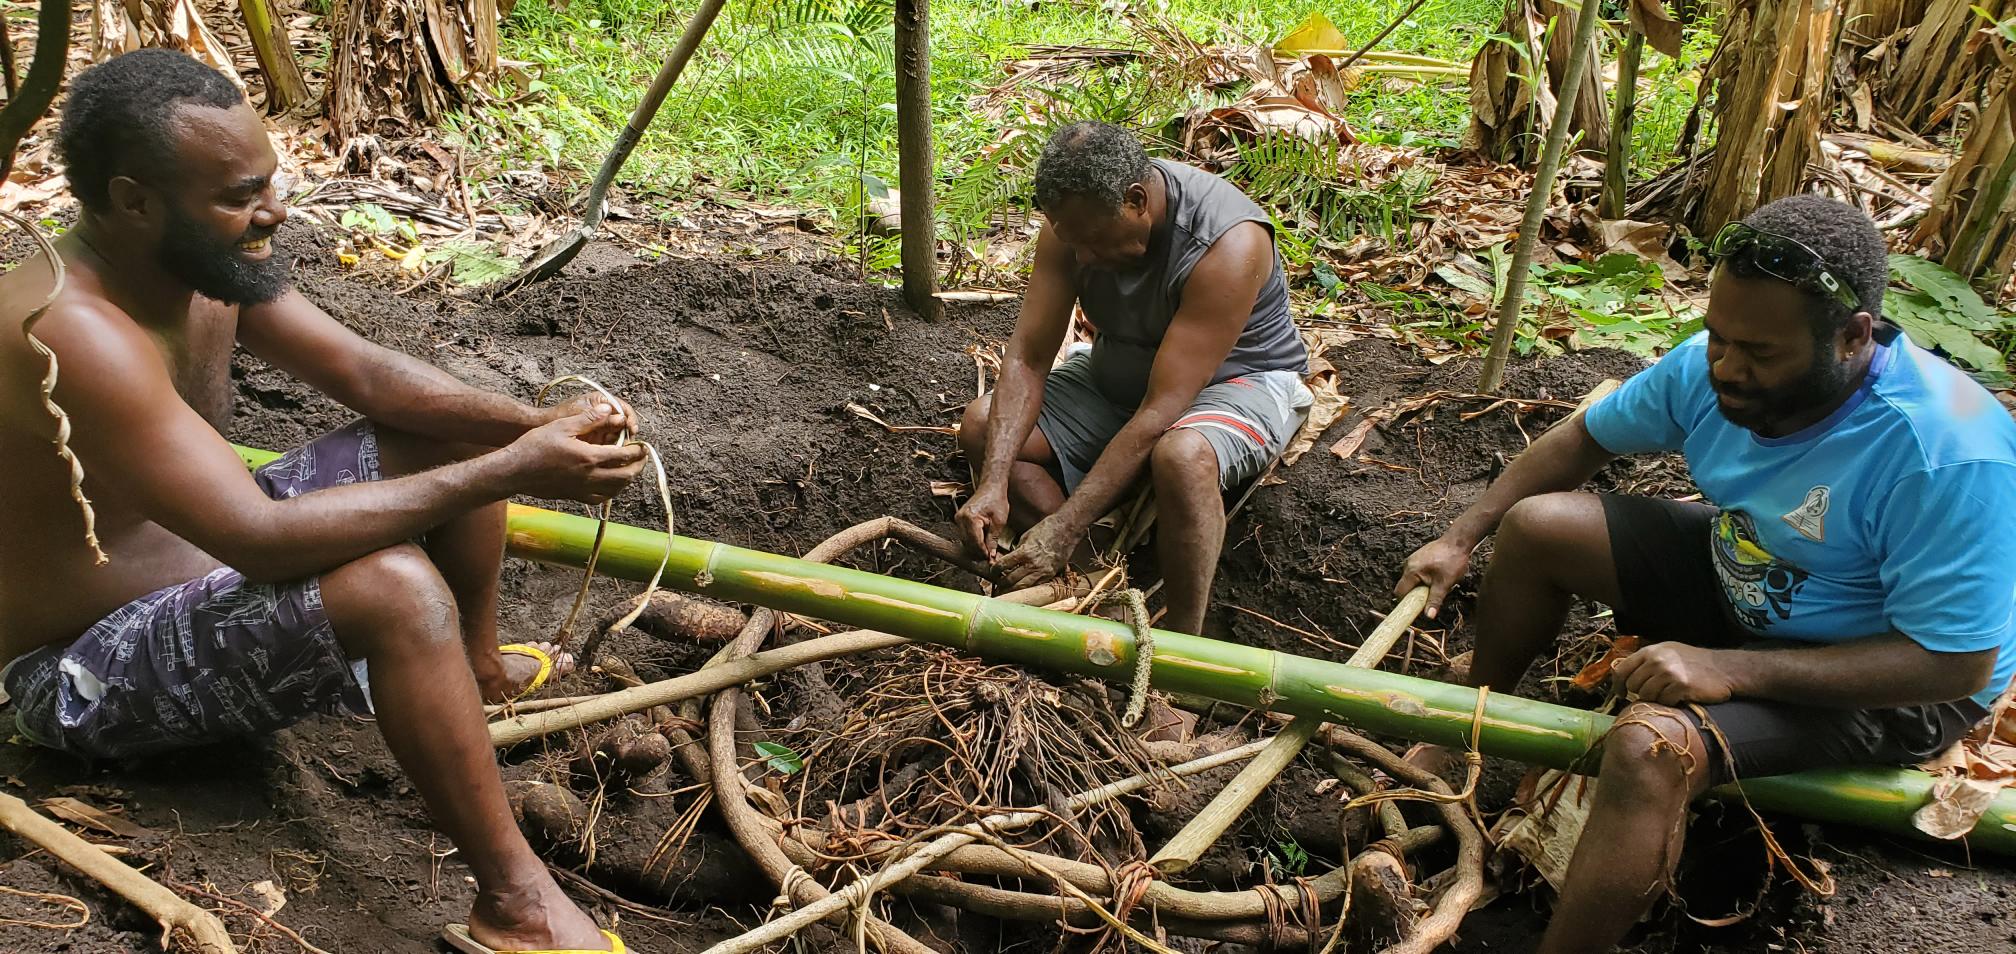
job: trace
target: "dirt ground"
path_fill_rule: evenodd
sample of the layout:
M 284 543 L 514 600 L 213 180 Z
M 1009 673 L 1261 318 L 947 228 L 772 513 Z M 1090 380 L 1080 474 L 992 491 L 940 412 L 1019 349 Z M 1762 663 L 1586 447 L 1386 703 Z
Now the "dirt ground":
M 671 470 L 679 533 L 794 554 L 847 526 L 885 513 L 945 531 L 955 503 L 931 493 L 931 482 L 966 478 L 949 435 L 890 432 L 846 410 L 855 403 L 893 425 L 950 425 L 977 388 L 972 349 L 1006 340 L 1013 307 L 953 306 L 935 323 L 909 313 L 894 293 L 855 282 L 847 265 L 716 258 L 639 263 L 603 249 L 560 278 L 501 303 L 397 295 L 318 265 L 334 258 L 305 230 L 288 230 L 309 297 L 371 338 L 425 357 L 470 381 L 525 397 L 561 373 L 587 374 L 635 403 Z M 0 785 L 22 797 L 73 796 L 146 828 L 138 838 L 101 837 L 145 855 L 151 875 L 236 900 L 220 910 L 248 951 L 294 951 L 295 945 L 241 906 L 260 903 L 263 881 L 287 897 L 274 917 L 320 948 L 342 953 L 429 951 L 442 923 L 463 916 L 473 888 L 370 725 L 358 719 L 317 718 L 269 739 L 221 745 L 129 765 L 88 765 L 15 742 L 0 746 Z M 1209 633 L 1297 653 L 1337 655 L 1377 621 L 1404 555 L 1436 534 L 1560 408 L 1449 397 L 1428 412 L 1373 433 L 1350 462 L 1324 452 L 1372 409 L 1434 391 L 1465 392 L 1475 369 L 1458 361 L 1431 367 L 1392 342 L 1368 337 L 1330 351 L 1353 407 L 1280 485 L 1261 489 L 1233 525 Z M 1747 815 L 1707 808 L 1679 887 L 1696 916 L 1711 920 L 1764 893 L 1761 911 L 1735 928 L 1703 929 L 1669 908 L 1641 930 L 1632 951 L 2006 951 L 2016 944 L 2016 868 L 1942 847 L 1773 819 L 1788 847 L 1830 863 L 1841 890 L 1823 902 L 1766 873 Z M 647 884 L 613 877 L 653 850 L 693 798 L 673 791 L 613 808 L 582 901 L 618 924 L 637 951 L 693 951 L 760 921 L 773 892 L 711 821 Z M 91 907 L 91 924 L 68 931 L 0 922 L 0 952 L 155 951 L 159 930 L 51 860 L 0 836 L 0 887 L 77 896 Z M 249 358 L 233 366 L 241 401 L 235 440 L 280 450 L 346 420 L 345 411 Z M 541 638 L 561 619 L 577 579 L 571 572 L 510 562 L 505 573 L 504 635 Z M 1600 380 L 1637 369 L 1630 355 L 1602 352 L 1514 364 L 1507 390 L 1522 399 L 1572 402 Z M 1469 918 L 1454 951 L 1527 950 L 1546 919 L 1543 893 L 1513 893 Z M 1454 600 L 1451 629 L 1417 633 L 1395 664 L 1425 675 L 1467 647 L 1467 591 Z M 610 643 L 648 679 L 692 669 L 707 653 L 628 635 Z M 1613 465 L 1600 479 L 1610 488 L 1684 495 L 1687 482 L 1673 461 Z M 964 951 L 1053 946 L 1057 935 L 967 920 L 955 932 Z M 966 587 L 964 576 L 890 547 L 858 555 L 861 567 Z M 1557 667 L 1565 674 L 1601 645 L 1602 619 L 1578 615 Z M 551 777 L 555 755 L 534 749 L 510 754 L 507 778 Z M 655 497 L 639 486 L 619 503 L 623 521 L 662 526 Z M 0 917 L 62 920 L 59 911 L 10 895 Z M 1485 800 L 1502 804 L 1518 770 L 1494 764 Z M 789 699 L 765 721 L 804 725 L 811 703 Z M 1297 802 L 1285 798 L 1264 824 L 1293 833 Z M 581 674 L 552 692 L 601 690 L 602 676 Z M 807 949 L 852 949 L 833 935 L 812 933 Z M 1150 841 L 1172 822 L 1136 812 Z M 1523 690 L 1558 699 L 1548 671 Z M 598 608 L 632 589 L 598 583 Z M 1298 768 L 1287 784 L 1313 790 L 1316 772 Z M 616 892 L 665 912 L 615 904 Z

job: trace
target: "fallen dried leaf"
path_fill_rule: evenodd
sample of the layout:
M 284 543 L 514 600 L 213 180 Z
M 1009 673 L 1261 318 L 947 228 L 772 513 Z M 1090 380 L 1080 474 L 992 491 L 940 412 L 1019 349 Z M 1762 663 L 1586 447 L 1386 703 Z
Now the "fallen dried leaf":
M 1572 685 L 1582 690 L 1594 690 L 1607 683 L 1617 662 L 1637 651 L 1641 644 L 1640 638 L 1635 636 L 1620 636 L 1615 639 L 1609 649 L 1602 657 L 1589 663 L 1570 680 Z
M 123 838 L 143 838 L 156 834 L 151 830 L 78 799 L 69 797 L 53 797 L 43 801 L 40 806 L 52 815 L 80 826 Z

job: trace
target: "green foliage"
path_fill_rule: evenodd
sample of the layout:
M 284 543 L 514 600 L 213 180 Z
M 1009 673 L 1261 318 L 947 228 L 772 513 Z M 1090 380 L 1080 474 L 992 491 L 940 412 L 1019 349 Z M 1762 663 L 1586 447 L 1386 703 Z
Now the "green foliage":
M 618 182 L 632 197 L 740 191 L 845 218 L 859 204 L 859 169 L 893 180 L 896 166 L 893 101 L 892 0 L 745 0 L 726 9 Z M 941 219 L 955 231 L 980 232 L 1023 197 L 1034 153 L 1053 126 L 1080 118 L 1103 118 L 1154 130 L 1190 106 L 1215 103 L 1216 91 L 1158 85 L 1155 70 L 1139 64 L 1100 70 L 1041 91 L 1054 99 L 1032 117 L 1012 108 L 997 120 L 974 108 L 975 99 L 1004 78 L 1003 66 L 1034 44 L 1140 45 L 1129 22 L 1099 3 L 942 0 L 932 10 L 934 124 L 939 154 Z M 530 86 L 508 92 L 528 98 L 471 108 L 452 118 L 456 131 L 512 167 L 586 179 L 682 29 L 688 9 L 646 0 L 523 0 L 503 26 L 503 55 L 535 64 Z M 1372 80 L 1358 88 L 1344 117 L 1358 129 L 1405 128 L 1398 138 L 1421 143 L 1454 142 L 1462 135 L 1467 94 L 1461 85 L 1398 87 Z M 1249 42 L 1281 36 L 1311 11 L 1306 0 L 1169 0 L 1162 13 L 1200 42 Z M 1497 18 L 1500 0 L 1446 0 L 1425 7 L 1382 45 L 1463 61 L 1480 41 L 1474 26 Z M 1318 5 L 1349 37 L 1369 37 L 1406 7 L 1406 0 L 1377 0 L 1371 3 Z
M 1575 341 L 1586 346 L 1610 346 L 1648 355 L 1662 352 L 1698 332 L 1703 325 L 1697 312 L 1672 308 L 1660 294 L 1667 281 L 1658 263 L 1629 253 L 1610 253 L 1587 264 L 1564 263 L 1534 270 L 1529 298 L 1539 297 L 1543 316 L 1570 316 L 1580 324 L 1575 329 Z
M 1663 296 L 1667 280 L 1658 263 L 1629 253 L 1610 253 L 1586 263 L 1532 264 L 1519 326 L 1515 331 L 1514 350 L 1521 355 L 1558 353 L 1569 348 L 1614 347 L 1649 356 L 1669 349 L 1702 329 L 1701 315 L 1692 308 L 1676 308 Z M 1486 278 L 1453 262 L 1438 267 L 1434 274 L 1479 302 L 1497 302 L 1510 270 L 1510 255 L 1502 244 L 1487 250 Z M 1488 316 L 1471 317 L 1442 307 L 1439 314 L 1415 301 L 1410 310 L 1419 318 L 1405 326 L 1425 335 L 1453 340 L 1468 346 L 1481 345 L 1489 334 Z M 1387 290 L 1389 309 L 1394 292 Z
M 1359 185 L 1368 178 L 1348 161 L 1346 151 L 1336 143 L 1314 143 L 1293 135 L 1275 134 L 1239 147 L 1239 159 L 1226 175 L 1241 184 L 1253 199 L 1276 210 L 1280 220 L 1319 239 L 1341 244 L 1369 236 L 1394 249 L 1409 245 L 1409 226 L 1420 217 L 1418 206 L 1431 192 L 1435 175 L 1423 167 L 1409 167 L 1371 186 Z
M 780 774 L 789 775 L 802 771 L 804 764 L 801 756 L 792 749 L 777 743 L 766 741 L 757 741 L 752 747 L 757 756 L 764 759 L 767 767 Z
M 451 263 L 450 277 L 455 283 L 469 287 L 480 287 L 512 276 L 518 269 L 517 262 L 498 253 L 494 247 L 470 239 L 459 239 L 450 241 L 428 251 L 425 256 L 426 265 L 433 266 L 444 262 Z
M 375 237 L 399 238 L 411 242 L 418 240 L 417 228 L 411 220 L 396 217 L 387 210 L 373 203 L 360 203 L 345 210 L 338 221 L 343 228 Z
M 1671 164 L 1678 158 L 1677 147 L 1688 115 L 1697 101 L 1703 68 L 1716 49 L 1720 36 L 1704 25 L 1685 30 L 1681 56 L 1677 59 L 1665 56 L 1647 47 L 1641 66 L 1641 86 L 1637 100 L 1630 152 L 1633 175 L 1650 175 Z M 1712 145 L 1713 131 L 1711 127 L 1703 131 L 1704 145 Z
M 1916 256 L 1892 254 L 1889 261 L 1892 284 L 1884 299 L 1884 317 L 1899 326 L 1919 346 L 1938 350 L 1991 383 L 2001 384 L 2009 382 L 2007 356 L 2016 346 L 2016 315 L 1989 305 L 1963 278 L 1938 264 Z
M 1293 877 L 1300 877 L 1308 870 L 1311 859 L 1309 852 L 1283 830 L 1279 840 L 1267 850 L 1270 859 L 1278 872 Z

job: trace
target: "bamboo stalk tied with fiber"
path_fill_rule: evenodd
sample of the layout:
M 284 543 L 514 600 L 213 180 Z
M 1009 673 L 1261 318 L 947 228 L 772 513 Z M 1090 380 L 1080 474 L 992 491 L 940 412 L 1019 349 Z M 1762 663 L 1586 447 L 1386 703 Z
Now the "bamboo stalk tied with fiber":
M 725 601 L 744 602 L 958 649 L 973 655 L 1127 683 L 1133 675 L 1135 656 L 1132 630 L 1119 622 L 1010 603 L 941 587 L 612 523 L 603 542 L 599 568 L 612 577 L 644 582 L 666 560 L 663 585 Z M 1612 721 L 1608 715 L 1492 692 L 1480 708 L 1476 689 L 1177 633 L 1156 631 L 1151 671 L 1155 688 L 1296 715 L 1314 715 L 1368 732 L 1455 746 L 1468 744 L 1476 712 L 1478 746 L 1484 753 L 1542 766 L 1594 771 L 1591 749 Z M 1930 799 L 1935 778 L 1917 769 L 1867 767 L 1818 771 L 1743 782 L 1742 791 L 1759 808 L 1919 838 L 1910 815 Z M 590 552 L 597 521 L 514 503 L 508 511 L 507 549 L 514 557 L 579 568 Z M 1968 838 L 1974 849 L 2016 855 L 2016 791 L 2005 791 L 1993 801 Z M 241 448 L 248 463 L 261 464 L 277 455 Z

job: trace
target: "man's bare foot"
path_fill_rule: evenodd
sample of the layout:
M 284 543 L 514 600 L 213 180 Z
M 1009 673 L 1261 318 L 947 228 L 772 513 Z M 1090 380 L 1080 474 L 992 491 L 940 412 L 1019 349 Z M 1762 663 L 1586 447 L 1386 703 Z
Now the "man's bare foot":
M 541 870 L 528 887 L 480 892 L 471 908 L 469 927 L 471 937 L 484 945 L 497 950 L 577 950 L 606 951 L 612 948 L 594 921 L 569 899 L 548 874 Z
M 492 650 L 485 659 L 472 659 L 472 668 L 485 703 L 495 704 L 521 696 L 538 674 L 541 665 L 537 658 L 520 653 L 503 653 Z M 557 644 L 542 641 L 525 643 L 546 653 L 552 658 L 553 668 L 547 679 L 548 684 L 569 674 L 575 669 L 576 663 L 571 653 L 561 652 Z

